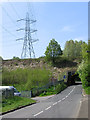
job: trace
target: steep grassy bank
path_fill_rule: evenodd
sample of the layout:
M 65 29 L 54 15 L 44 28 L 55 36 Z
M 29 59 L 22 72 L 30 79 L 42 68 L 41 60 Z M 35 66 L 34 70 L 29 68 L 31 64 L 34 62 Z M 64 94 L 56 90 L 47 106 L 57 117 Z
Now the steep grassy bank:
M 76 71 L 77 69 L 77 65 L 79 64 L 78 62 L 74 60 L 75 61 L 68 60 L 65 58 L 61 57 L 57 60 L 55 64 L 51 65 L 53 64 L 46 62 L 44 57 L 36 59 L 21 59 L 3 60 L 2 77 L 2 85 L 8 85 L 12 86 L 12 85 L 17 88 L 17 90 L 21 91 L 26 90 L 32 90 L 30 89 L 41 87 L 45 85 L 50 82 L 51 78 L 53 77 L 53 78 L 58 80 L 62 80 L 64 75 L 67 75 L 67 72 L 70 71 Z M 66 81 L 67 77 L 65 80 Z
M 3 69 L 2 72 L 2 85 L 8 85 L 6 86 L 12 85 L 16 87 L 16 89 L 17 87 L 19 91 L 24 90 L 32 90 L 30 89 L 35 88 L 40 87 L 45 85 L 49 82 L 52 75 L 50 71 L 51 70 L 46 70 L 44 67 L 43 69 L 37 68 L 31 69 L 27 68 L 21 69 L 23 68 L 20 68 L 10 71 L 7 69 Z

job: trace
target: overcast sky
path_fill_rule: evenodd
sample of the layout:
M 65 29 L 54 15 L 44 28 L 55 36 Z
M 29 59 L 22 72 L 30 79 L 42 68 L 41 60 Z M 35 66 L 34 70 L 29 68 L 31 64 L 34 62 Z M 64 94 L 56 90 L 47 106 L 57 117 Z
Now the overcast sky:
M 47 46 L 52 38 L 54 38 L 60 44 L 62 51 L 63 49 L 66 41 L 71 39 L 79 41 L 80 40 L 82 40 L 86 42 L 88 41 L 88 2 L 38 2 L 30 3 L 29 1 L 30 7 L 29 13 L 33 14 L 32 18 L 37 20 L 36 25 L 32 26 L 34 28 L 38 30 L 36 35 L 32 37 L 34 37 L 39 39 L 39 41 L 35 42 L 33 45 L 35 53 L 35 56 L 38 57 L 43 56 Z M 23 45 L 23 41 L 16 41 L 17 38 L 24 37 L 24 33 L 23 31 L 19 32 L 15 31 L 19 28 L 25 28 L 25 22 L 23 21 L 19 22 L 15 22 L 19 19 L 25 18 L 26 16 L 26 12 L 28 11 L 27 6 L 28 6 L 26 2 L 4 2 L 2 5 L 2 9 L 0 6 L 0 11 L 2 10 L 2 18 L 2 23 L 0 23 L 0 27 L 2 28 L 2 32 L 1 30 L 0 33 L 2 36 L 2 51 L 0 54 L 4 59 L 9 59 L 14 57 L 12 56 L 16 56 L 21 57 L 21 54 Z M 1 48 L 1 43 L 0 46 Z

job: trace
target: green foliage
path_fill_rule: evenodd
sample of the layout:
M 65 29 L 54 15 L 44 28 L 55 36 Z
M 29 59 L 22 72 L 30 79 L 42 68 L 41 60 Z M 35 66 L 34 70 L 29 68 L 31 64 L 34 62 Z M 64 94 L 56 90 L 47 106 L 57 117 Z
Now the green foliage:
M 90 86 L 89 86 L 85 88 L 85 93 L 89 95 L 90 95 Z
M 80 59 L 81 61 L 82 57 L 82 45 L 87 43 L 81 41 L 77 42 L 79 41 L 68 40 L 70 41 L 66 41 L 65 47 L 63 53 L 63 55 L 69 59 L 72 59 L 70 60 L 75 59 Z
M 88 47 L 87 43 L 83 43 L 81 46 L 82 50 L 82 57 L 84 61 L 88 61 L 88 55 L 87 50 L 88 52 Z
M 20 58 L 19 57 L 15 57 L 14 55 L 13 60 L 20 60 Z
M 53 61 L 51 62 L 55 63 L 55 59 L 59 57 L 59 55 L 63 54 L 62 53 L 62 51 L 60 47 L 60 46 L 57 41 L 54 40 L 56 39 L 52 39 L 46 49 L 45 53 L 46 57 L 45 57 L 47 61 Z
M 35 69 L 31 70 L 31 71 L 28 75 L 28 77 L 26 86 L 27 90 L 34 88 L 40 87 L 46 85 L 48 83 L 51 76 L 51 75 L 50 71 L 43 68 L 44 69 Z
M 8 70 L 8 69 L 3 68 L 2 71 L 2 84 L 6 85 L 10 85 L 17 84 L 25 83 L 27 78 L 26 73 L 27 73 L 26 69 L 23 69 L 19 68 L 15 70 L 9 71 Z
M 74 52 L 73 54 L 75 46 L 75 45 L 73 40 L 69 40 L 71 41 L 66 41 L 65 46 L 63 53 L 65 57 L 72 58 L 74 57 Z
M 79 66 L 77 71 L 82 82 L 83 88 L 90 86 L 89 85 L 89 80 L 88 82 L 89 76 L 88 71 L 89 65 L 83 61 L 82 62 Z
M 56 90 L 54 88 L 56 87 L 52 86 L 42 92 L 39 96 L 46 96 L 56 94 Z
M 50 95 L 57 94 L 64 90 L 67 86 L 66 83 L 65 85 L 63 81 L 62 83 L 55 86 L 52 86 L 42 92 L 39 96 L 45 96 Z
M 77 62 L 73 62 L 75 61 L 68 59 L 70 58 L 64 57 L 63 55 L 59 57 L 57 58 L 59 59 L 56 59 L 55 63 L 52 65 L 59 68 L 63 68 L 70 67 L 71 68 L 72 66 L 72 68 L 77 66 Z
M 16 87 L 19 91 L 24 90 L 31 90 L 33 88 L 42 87 L 40 86 L 46 85 L 49 81 L 49 80 L 52 75 L 50 71 L 45 69 L 46 68 L 40 69 L 36 68 L 34 69 L 30 69 L 26 68 L 24 69 L 18 68 L 18 69 L 10 71 L 6 70 L 8 69 L 3 69 L 2 74 L 2 84 L 5 85 L 9 85 L 13 86 L 12 85 Z
M 59 93 L 67 87 L 65 83 L 64 85 L 64 81 L 63 83 L 57 85 L 56 88 L 56 93 L 58 94 Z
M 77 70 L 77 71 L 82 82 L 83 88 L 85 88 L 89 86 L 90 85 L 89 81 L 90 77 L 89 75 L 90 73 L 89 69 L 90 65 L 88 61 L 88 54 L 90 53 L 87 53 L 88 47 L 89 46 L 85 43 L 83 43 L 81 47 L 82 47 L 82 59 L 83 57 L 82 62 L 79 66 Z
M 2 100 L 2 112 L 6 112 L 10 110 L 18 108 L 22 106 L 28 105 L 29 104 L 37 102 L 36 101 L 31 99 L 22 97 L 14 96 L 13 98 L 5 99 Z

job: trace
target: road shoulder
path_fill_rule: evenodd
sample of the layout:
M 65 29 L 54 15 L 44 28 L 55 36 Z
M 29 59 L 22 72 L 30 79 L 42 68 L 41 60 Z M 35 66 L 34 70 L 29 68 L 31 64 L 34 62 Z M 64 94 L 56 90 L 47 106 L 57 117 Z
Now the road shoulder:
M 38 102 L 43 102 L 41 101 L 49 99 L 54 96 L 56 95 L 49 95 L 49 96 L 37 97 L 30 98 L 37 101 Z
M 78 116 L 78 118 L 88 118 L 88 95 L 85 94 L 84 90 L 82 90 L 82 98 L 80 102 L 80 108 Z

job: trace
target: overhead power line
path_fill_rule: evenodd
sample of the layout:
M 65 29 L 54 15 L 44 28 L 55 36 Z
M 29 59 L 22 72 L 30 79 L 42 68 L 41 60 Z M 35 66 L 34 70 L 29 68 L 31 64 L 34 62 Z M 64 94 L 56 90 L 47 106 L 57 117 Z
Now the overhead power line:
M 15 22 L 11 17 L 3 6 L 1 6 L 4 11 L 9 18 L 12 22 L 13 23 L 15 24 Z
M 17 37 L 17 36 L 8 30 L 3 26 L 1 25 L 2 28 L 11 35 L 15 37 Z
M 9 3 L 11 7 L 19 19 L 20 19 L 20 17 L 13 4 L 11 4 L 13 3 L 8 0 Z
M 15 25 L 15 22 L 6 10 L 2 5 L 0 5 L 5 13 L 14 25 Z M 16 26 L 18 27 L 17 24 Z

